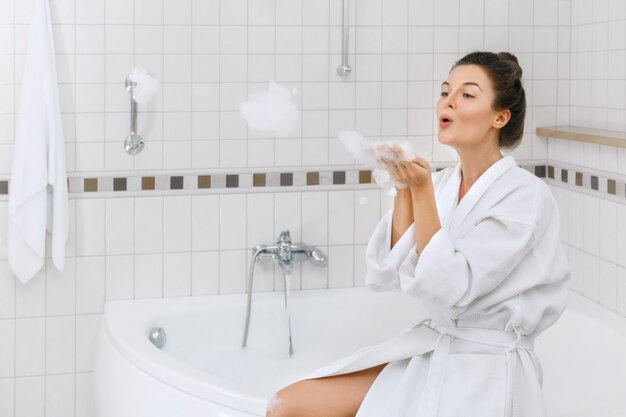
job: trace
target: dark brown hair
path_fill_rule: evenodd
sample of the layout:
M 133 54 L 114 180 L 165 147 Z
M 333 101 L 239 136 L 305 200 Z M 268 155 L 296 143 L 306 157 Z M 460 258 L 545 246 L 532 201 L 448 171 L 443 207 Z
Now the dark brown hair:
M 522 70 L 517 59 L 513 54 L 506 52 L 499 53 L 475 51 L 466 55 L 455 63 L 451 70 L 460 65 L 477 65 L 483 68 L 492 82 L 495 98 L 492 107 L 497 110 L 509 109 L 512 114 L 507 124 L 500 129 L 499 147 L 511 150 L 518 146 L 522 139 L 524 128 L 524 123 L 526 107 L 525 92 L 521 82 Z

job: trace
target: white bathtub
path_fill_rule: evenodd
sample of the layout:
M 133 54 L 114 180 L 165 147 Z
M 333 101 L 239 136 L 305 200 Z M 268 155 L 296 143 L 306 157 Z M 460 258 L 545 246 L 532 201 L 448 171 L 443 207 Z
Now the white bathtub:
M 96 343 L 95 362 L 95 401 L 99 417 L 165 417 L 264 416 L 267 398 L 278 389 L 297 377 L 361 347 L 381 341 L 397 333 L 423 316 L 415 299 L 396 293 L 374 293 L 364 288 L 305 291 L 294 292 L 291 300 L 294 355 L 288 358 L 287 326 L 280 293 L 254 293 L 250 333 L 247 348 L 240 348 L 245 314 L 245 295 L 231 295 L 113 302 L 107 303 Z M 543 365 L 545 398 L 549 417 L 626 417 L 626 321 L 572 291 L 568 308 L 559 321 L 536 340 L 536 348 Z M 147 339 L 148 330 L 157 326 L 166 329 L 167 343 L 161 351 Z

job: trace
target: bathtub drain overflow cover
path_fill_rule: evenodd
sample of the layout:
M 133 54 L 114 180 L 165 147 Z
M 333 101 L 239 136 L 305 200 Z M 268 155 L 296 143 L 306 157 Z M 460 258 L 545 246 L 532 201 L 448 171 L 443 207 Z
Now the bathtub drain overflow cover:
M 161 349 L 165 346 L 166 342 L 166 333 L 164 329 L 160 327 L 156 327 L 152 329 L 151 330 L 149 334 L 149 339 L 153 345 L 154 345 L 159 349 Z

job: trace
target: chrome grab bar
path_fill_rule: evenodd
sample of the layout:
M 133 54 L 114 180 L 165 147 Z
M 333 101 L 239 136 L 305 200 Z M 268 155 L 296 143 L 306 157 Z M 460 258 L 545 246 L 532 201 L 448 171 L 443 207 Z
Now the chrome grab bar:
M 343 6 L 342 29 L 342 61 L 341 65 L 337 67 L 337 72 L 339 76 L 348 76 L 351 72 L 351 68 L 348 63 L 349 43 L 349 18 L 350 0 L 343 0 Z
M 144 142 L 142 138 L 137 134 L 137 102 L 134 97 L 133 91 L 137 84 L 138 83 L 132 82 L 127 76 L 125 83 L 126 90 L 130 93 L 131 111 L 130 133 L 125 142 L 125 149 L 127 153 L 134 155 L 142 151 L 144 146 Z

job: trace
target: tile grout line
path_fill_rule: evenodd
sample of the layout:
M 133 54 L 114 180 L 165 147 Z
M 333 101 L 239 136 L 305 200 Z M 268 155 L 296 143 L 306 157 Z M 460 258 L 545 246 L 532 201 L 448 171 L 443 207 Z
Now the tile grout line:
M 13 417 L 15 417 L 17 410 L 17 381 L 16 377 L 17 373 L 17 310 L 17 288 L 18 284 L 17 280 L 14 280 L 14 292 L 13 296 L 14 308 L 14 315 L 13 338 L 14 336 L 13 345 Z M 13 85 L 13 110 L 14 130 L 16 129 L 17 119 L 15 107 L 16 87 L 15 79 L 16 75 L 16 64 L 14 58 Z M 15 55 L 16 45 L 16 26 L 15 22 L 16 18 L 15 11 L 15 4 L 17 0 L 13 0 L 13 52 Z

